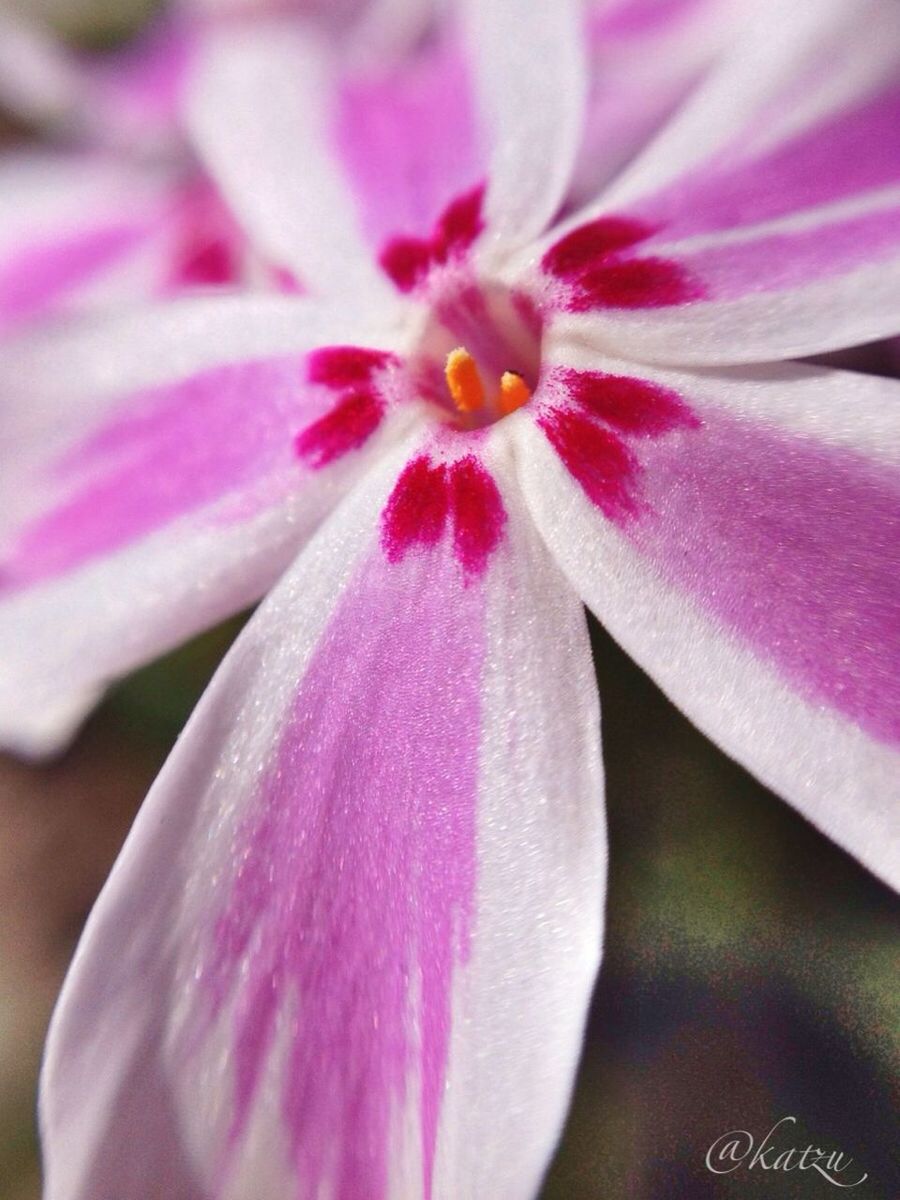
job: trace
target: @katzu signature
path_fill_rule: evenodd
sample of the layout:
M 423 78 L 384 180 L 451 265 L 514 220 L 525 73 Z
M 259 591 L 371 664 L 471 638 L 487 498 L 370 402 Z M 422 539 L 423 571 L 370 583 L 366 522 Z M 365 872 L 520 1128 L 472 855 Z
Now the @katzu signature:
M 853 1168 L 853 1159 L 838 1150 L 823 1149 L 811 1143 L 802 1149 L 784 1145 L 786 1126 L 796 1125 L 797 1117 L 787 1116 L 780 1119 L 758 1143 L 748 1130 L 735 1129 L 723 1134 L 714 1141 L 706 1152 L 705 1164 L 710 1171 L 719 1175 L 732 1173 L 741 1169 L 779 1172 L 814 1171 L 835 1187 L 852 1188 L 864 1182 L 869 1176 L 858 1167 Z M 777 1141 L 775 1133 L 781 1131 Z

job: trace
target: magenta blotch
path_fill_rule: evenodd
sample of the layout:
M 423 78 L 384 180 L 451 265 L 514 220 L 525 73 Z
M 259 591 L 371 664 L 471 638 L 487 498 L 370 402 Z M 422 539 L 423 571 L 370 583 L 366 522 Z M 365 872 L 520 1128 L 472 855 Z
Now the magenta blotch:
M 449 464 L 434 462 L 425 454 L 416 457 L 401 472 L 382 515 L 382 546 L 389 562 L 399 562 L 416 548 L 434 546 L 443 535 L 449 520 L 452 524 L 453 549 L 466 581 L 483 576 L 490 558 L 501 542 L 506 522 L 506 514 L 498 488 L 491 475 L 475 455 L 469 454 Z
M 283 462 L 287 471 L 292 462 L 291 435 L 305 415 L 322 410 L 319 402 L 300 386 L 302 358 L 296 356 L 219 367 L 126 398 L 94 433 L 50 466 L 45 487 L 64 491 L 59 503 L 26 526 L 0 565 L 0 587 L 4 590 L 40 583 L 115 551 L 182 516 L 233 495 Z
M 281 1091 L 282 1118 L 299 1181 L 289 1200 L 315 1200 L 327 1175 L 336 1200 L 386 1200 L 391 1156 L 405 1104 L 419 1107 L 423 1194 L 431 1195 L 437 1132 L 449 1050 L 452 984 L 456 967 L 468 957 L 474 911 L 476 812 L 484 628 L 483 591 L 462 586 L 447 542 L 397 565 L 375 553 L 349 584 L 297 690 L 274 756 L 233 845 L 234 876 L 207 942 L 202 1023 L 207 1030 L 238 988 L 237 1007 L 230 1035 L 236 1082 L 232 1150 L 246 1128 L 267 1054 L 272 1051 L 278 1014 L 295 1005 L 303 1032 L 289 1041 Z
M 846 449 L 818 444 L 799 434 L 704 413 L 704 428 L 691 434 L 690 451 L 677 441 L 640 444 L 644 499 L 639 521 L 630 523 L 625 532 L 675 584 L 691 593 L 697 603 L 771 664 L 813 703 L 826 703 L 883 741 L 900 741 L 900 603 L 893 564 L 900 533 L 900 487 L 894 470 L 871 462 Z

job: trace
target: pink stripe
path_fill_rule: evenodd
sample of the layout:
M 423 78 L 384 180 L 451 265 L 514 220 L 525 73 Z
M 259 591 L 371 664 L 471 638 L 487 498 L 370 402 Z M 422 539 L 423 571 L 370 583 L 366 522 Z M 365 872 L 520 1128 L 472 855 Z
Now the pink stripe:
M 0 564 L 0 590 L 44 581 L 118 549 L 193 510 L 212 503 L 263 475 L 281 460 L 298 470 L 292 444 L 296 430 L 322 407 L 320 399 L 302 386 L 304 359 L 293 357 L 220 367 L 172 384 L 129 397 L 97 432 L 49 469 L 48 490 L 64 489 L 66 498 L 23 532 L 8 558 Z
M 691 276 L 701 282 L 707 297 L 719 299 L 735 299 L 750 293 L 791 288 L 867 265 L 900 253 L 900 207 L 893 207 L 833 224 L 816 224 L 803 232 L 774 234 L 746 241 L 712 247 L 679 257 L 678 262 Z
M 206 989 L 202 1024 L 207 1029 L 238 990 L 231 1054 L 237 1078 L 231 1152 L 246 1128 L 280 1012 L 296 1002 L 301 1025 L 288 1047 L 281 1101 L 288 1140 L 299 1179 L 290 1200 L 313 1200 L 329 1178 L 335 1200 L 383 1200 L 387 1197 L 392 1145 L 412 1081 L 419 1080 L 424 1195 L 429 1198 L 449 1043 L 453 968 L 468 957 L 475 882 L 475 818 L 484 640 L 484 591 L 460 586 L 459 572 L 446 544 L 392 565 L 377 550 L 349 585 L 299 686 L 270 768 L 232 848 L 234 874 L 225 906 L 211 932 L 202 971 Z
M 652 225 L 664 226 L 665 240 L 725 229 L 744 227 L 900 182 L 900 89 L 893 88 L 851 112 L 808 130 L 766 155 L 716 167 L 687 178 L 635 208 L 634 213 Z
M 0 266 L 0 326 L 38 317 L 67 298 L 78 286 L 86 284 L 134 250 L 149 233 L 147 223 L 112 221 L 106 225 L 60 236 L 24 248 Z
M 670 26 L 676 26 L 687 17 L 696 15 L 696 9 L 709 6 L 710 0 L 619 0 L 611 5 L 604 5 L 592 17 L 589 28 L 591 37 L 601 44 L 607 40 L 659 36 L 670 31 Z
M 350 176 L 351 189 L 359 202 L 364 231 L 377 248 L 396 235 L 425 236 L 449 202 L 484 177 L 485 165 L 477 128 L 474 101 L 466 61 L 459 48 L 446 41 L 430 46 L 386 76 L 346 82 L 339 98 L 336 133 L 338 147 Z
M 624 532 L 679 586 L 781 672 L 809 701 L 827 703 L 881 740 L 900 741 L 900 601 L 896 573 L 896 548 L 900 541 L 900 481 L 896 472 L 850 453 L 777 430 L 704 413 L 704 427 L 658 443 L 641 443 L 643 517 L 624 526 Z

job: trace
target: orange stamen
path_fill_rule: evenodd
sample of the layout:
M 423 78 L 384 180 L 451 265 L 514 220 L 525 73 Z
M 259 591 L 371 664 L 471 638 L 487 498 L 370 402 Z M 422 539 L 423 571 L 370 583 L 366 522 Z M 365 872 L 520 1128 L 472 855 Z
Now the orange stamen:
M 445 375 L 448 387 L 456 407 L 463 413 L 470 413 L 483 408 L 485 399 L 484 388 L 476 361 L 469 352 L 459 346 L 448 354 L 445 370 Z
M 532 393 L 524 379 L 516 373 L 511 371 L 506 371 L 501 378 L 498 402 L 498 407 L 502 415 L 508 415 L 525 405 L 531 397 Z

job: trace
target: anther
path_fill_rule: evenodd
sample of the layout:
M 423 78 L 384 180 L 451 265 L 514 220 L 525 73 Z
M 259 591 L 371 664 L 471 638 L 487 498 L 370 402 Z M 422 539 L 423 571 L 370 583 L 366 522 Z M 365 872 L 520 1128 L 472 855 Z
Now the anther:
M 449 353 L 446 363 L 445 376 L 449 390 L 455 405 L 462 413 L 471 413 L 483 408 L 485 400 L 484 386 L 475 360 L 469 352 L 462 347 L 458 347 Z
M 532 393 L 522 376 L 512 371 L 505 371 L 501 378 L 498 407 L 501 414 L 505 416 L 510 414 L 525 405 L 531 397 Z

